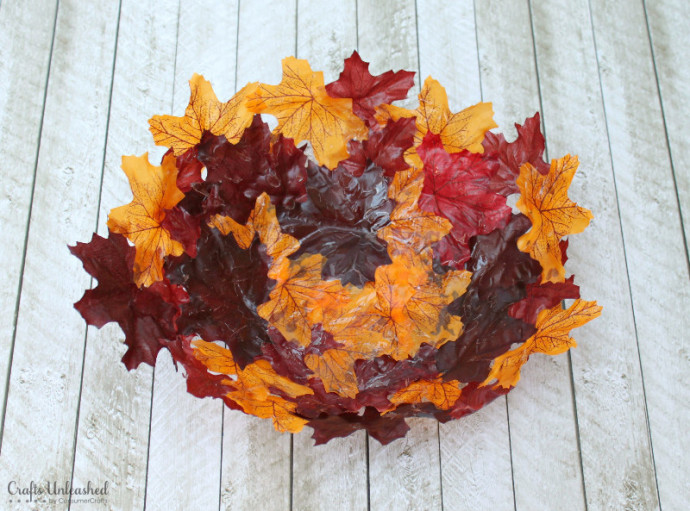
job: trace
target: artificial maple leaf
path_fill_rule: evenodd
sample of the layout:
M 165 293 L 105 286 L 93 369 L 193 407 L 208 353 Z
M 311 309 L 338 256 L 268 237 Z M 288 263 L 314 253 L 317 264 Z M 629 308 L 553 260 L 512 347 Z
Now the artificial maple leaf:
M 581 232 L 586 228 L 593 217 L 590 211 L 579 206 L 568 198 L 567 192 L 578 165 L 578 158 L 567 155 L 560 159 L 552 161 L 549 173 L 545 176 L 529 163 L 523 164 L 517 182 L 521 195 L 516 206 L 532 221 L 532 228 L 518 240 L 518 249 L 529 254 L 542 265 L 542 282 L 564 282 L 565 272 L 562 260 L 559 242 L 564 236 Z
M 569 308 L 564 310 L 560 304 L 550 309 L 544 310 L 538 316 L 536 326 L 538 331 L 518 348 L 507 352 L 496 358 L 493 366 L 483 385 L 487 385 L 496 378 L 495 387 L 500 386 L 507 388 L 513 386 L 520 380 L 520 369 L 533 353 L 539 353 L 554 355 L 558 355 L 577 345 L 570 335 L 570 330 L 583 325 L 600 315 L 602 308 L 593 301 L 584 301 L 578 298 Z
M 503 134 L 497 134 L 487 131 L 483 144 L 485 156 L 497 160 L 499 165 L 498 171 L 490 183 L 492 191 L 506 196 L 519 192 L 516 182 L 521 166 L 525 163 L 531 163 L 540 173 L 545 174 L 549 172 L 549 166 L 544 160 L 545 140 L 541 130 L 540 116 L 538 112 L 533 117 L 527 118 L 522 126 L 516 123 L 517 137 L 515 141 L 507 142 Z
M 177 169 L 175 165 L 175 158 L 171 155 L 165 156 L 160 167 L 149 164 L 147 153 L 140 157 L 130 156 L 122 156 L 122 168 L 127 176 L 133 193 L 133 201 L 129 204 L 111 210 L 107 224 L 112 232 L 125 235 L 136 247 L 136 254 L 134 262 L 134 277 L 138 286 L 146 286 L 163 279 L 163 259 L 169 255 L 180 255 L 184 250 L 183 244 L 172 239 L 169 232 L 161 225 L 166 215 L 165 210 L 173 208 L 185 195 L 176 186 Z
M 505 229 L 498 229 L 487 235 L 477 235 L 473 243 L 471 256 L 465 267 L 472 272 L 472 280 L 466 292 L 448 306 L 448 313 L 463 317 L 464 329 L 459 338 L 440 347 L 435 355 L 438 370 L 443 373 L 445 379 L 456 379 L 464 382 L 483 381 L 489 372 L 492 359 L 507 351 L 513 343 L 522 343 L 535 332 L 534 326 L 509 315 L 509 308 L 526 297 L 525 285 L 536 282 L 541 271 L 539 263 L 517 248 L 517 239 L 529 229 L 530 223 L 526 216 L 514 214 Z
M 204 133 L 208 131 L 216 135 L 224 135 L 229 142 L 238 142 L 245 129 L 252 123 L 253 113 L 246 109 L 246 98 L 257 88 L 257 83 L 248 84 L 238 92 L 228 101 L 224 103 L 219 101 L 209 82 L 200 75 L 194 74 L 189 83 L 191 91 L 189 103 L 183 117 L 169 116 L 171 115 L 155 116 L 149 120 L 150 130 L 156 144 L 172 148 L 176 156 L 180 156 L 200 142 Z
M 429 402 L 433 403 L 436 407 L 445 410 L 451 408 L 461 395 L 463 384 L 456 380 L 444 381 L 440 376 L 432 380 L 420 380 L 412 382 L 406 387 L 397 391 L 389 400 L 395 405 Z
M 490 190 L 491 183 L 498 166 L 481 155 L 467 151 L 449 154 L 442 144 L 440 136 L 427 132 L 417 152 L 423 164 L 424 184 L 419 200 L 419 209 L 448 219 L 452 225 L 450 232 L 439 241 L 435 248 L 439 253 L 441 264 L 460 269 L 470 256 L 469 239 L 479 234 L 487 234 L 497 228 L 505 226 L 511 216 L 511 209 L 507 206 L 505 197 Z
M 509 310 L 511 316 L 535 325 L 539 313 L 545 309 L 549 309 L 566 299 L 575 299 L 580 298 L 579 287 L 574 284 L 574 276 L 571 276 L 563 282 L 557 283 L 548 282 L 543 284 L 539 283 L 530 284 L 526 287 L 527 295 L 524 299 L 512 305 Z
M 175 339 L 176 335 L 175 321 L 180 314 L 180 306 L 187 301 L 187 295 L 181 287 L 172 285 L 166 280 L 159 281 L 148 287 L 140 288 L 134 283 L 133 274 L 135 250 L 123 236 L 110 232 L 107 239 L 94 234 L 90 243 L 78 243 L 69 250 L 82 261 L 86 271 L 99 281 L 94 289 L 87 290 L 84 295 L 74 306 L 89 324 L 100 328 L 108 322 L 117 322 L 125 334 L 125 343 L 128 348 L 122 360 L 128 369 L 134 369 L 142 362 L 155 365 L 157 355 L 167 339 Z
M 389 104 L 396 100 L 402 100 L 406 98 L 409 90 L 414 84 L 414 72 L 404 71 L 393 72 L 392 70 L 377 76 L 371 75 L 368 69 L 369 63 L 364 62 L 355 50 L 352 55 L 345 61 L 343 70 L 340 75 L 338 80 L 325 86 L 329 96 L 341 98 L 351 98 L 354 113 L 366 122 L 368 126 L 372 127 L 376 126 L 375 108 L 382 104 Z
M 307 167 L 307 191 L 308 199 L 291 210 L 280 208 L 279 219 L 282 229 L 299 240 L 301 248 L 291 257 L 295 258 L 307 253 L 319 253 L 326 257 L 322 275 L 324 280 L 338 278 L 344 285 L 351 283 L 360 287 L 369 281 L 373 281 L 376 267 L 390 262 L 385 242 L 376 236 L 377 231 L 388 223 L 395 203 L 388 198 L 388 183 L 382 169 L 369 163 L 358 177 L 340 165 L 332 171 L 310 162 Z
M 421 169 L 410 169 L 397 172 L 389 188 L 389 197 L 398 203 L 390 215 L 391 223 L 378 231 L 378 237 L 387 242 L 391 256 L 409 253 L 419 253 L 444 236 L 453 228 L 451 222 L 440 216 L 421 210 L 418 203 L 424 184 L 424 175 Z
M 212 371 L 236 377 L 223 382 L 233 388 L 226 396 L 240 405 L 245 412 L 263 418 L 272 418 L 276 429 L 280 431 L 299 432 L 307 421 L 294 415 L 297 404 L 271 392 L 275 389 L 290 398 L 313 393 L 312 389 L 294 382 L 276 373 L 268 361 L 264 360 L 258 360 L 241 369 L 235 363 L 231 352 L 213 343 L 201 341 L 195 341 L 194 356 Z
M 311 340 L 311 328 L 318 323 L 322 323 L 324 312 L 338 302 L 343 303 L 347 298 L 347 293 L 338 280 L 322 281 L 321 275 L 324 258 L 320 254 L 304 255 L 296 261 L 283 258 L 269 269 L 269 276 L 276 281 L 276 288 L 271 292 L 270 300 L 258 306 L 257 312 L 279 330 L 288 340 L 292 340 L 306 346 Z
M 180 335 L 197 335 L 207 341 L 223 340 L 231 350 L 235 361 L 243 367 L 260 355 L 263 343 L 270 343 L 266 321 L 257 314 L 256 305 L 267 300 L 273 284 L 267 275 L 269 261 L 259 239 L 254 238 L 246 248 L 240 247 L 233 236 L 224 236 L 219 232 L 204 225 L 197 245 L 198 253 L 195 259 L 187 255 L 169 259 L 166 268 L 168 277 L 173 283 L 184 285 L 190 296 L 189 302 L 182 307 L 181 315 L 176 324 Z
M 420 168 L 421 162 L 413 149 L 421 145 L 427 132 L 431 132 L 440 136 L 443 145 L 449 153 L 459 152 L 466 149 L 472 152 L 483 153 L 482 142 L 487 131 L 497 126 L 493 119 L 492 103 L 479 103 L 456 113 L 450 111 L 446 92 L 439 82 L 429 76 L 425 81 L 419 96 L 419 108 L 414 111 L 391 105 L 382 105 L 378 110 L 377 119 L 379 123 L 385 123 L 390 119 L 397 120 L 404 117 L 415 117 L 417 129 L 414 147 L 408 150 L 407 162 Z
M 263 193 L 267 193 L 274 205 L 282 209 L 289 210 L 306 199 L 305 183 L 307 179 L 306 168 L 307 157 L 302 149 L 296 147 L 293 141 L 282 136 L 273 137 L 267 124 L 262 121 L 260 116 L 256 115 L 252 123 L 244 132 L 238 141 L 229 141 L 223 136 L 216 136 L 206 133 L 198 147 L 198 159 L 207 168 L 207 175 L 204 182 L 195 186 L 195 189 L 207 195 L 205 210 L 210 213 L 219 213 L 230 217 L 239 222 L 245 222 L 255 204 L 256 199 Z
M 322 381 L 327 392 L 335 392 L 343 396 L 354 398 L 358 392 L 356 376 L 354 372 L 355 355 L 351 351 L 340 349 L 328 349 L 320 355 L 312 354 L 307 354 L 304 359 L 306 364 Z
M 462 331 L 462 323 L 459 317 L 447 314 L 446 306 L 463 293 L 470 280 L 470 272 L 464 271 L 451 272 L 443 278 L 434 275 L 427 255 L 426 262 L 421 258 L 394 257 L 391 265 L 379 267 L 376 272 L 376 288 L 377 302 L 371 310 L 365 312 L 372 324 L 370 329 L 381 333 L 388 341 L 387 349 L 381 354 L 388 354 L 398 360 L 413 356 L 424 342 L 436 347 L 457 338 Z
M 313 72 L 307 61 L 290 57 L 282 60 L 283 74 L 281 83 L 276 86 L 261 84 L 248 98 L 248 108 L 255 113 L 270 113 L 278 119 L 278 125 L 274 131 L 292 139 L 297 143 L 306 140 L 311 143 L 317 161 L 331 169 L 335 168 L 340 161 L 348 157 L 347 142 L 352 139 L 366 139 L 368 131 L 363 121 L 352 112 L 352 99 L 333 98 L 328 95 L 325 88 L 322 72 Z

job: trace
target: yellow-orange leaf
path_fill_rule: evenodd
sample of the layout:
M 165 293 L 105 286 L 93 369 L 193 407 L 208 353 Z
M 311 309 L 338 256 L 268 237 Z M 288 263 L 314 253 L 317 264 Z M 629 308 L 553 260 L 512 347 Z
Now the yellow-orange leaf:
M 250 246 L 255 234 L 258 233 L 261 241 L 265 246 L 267 255 L 273 260 L 275 266 L 284 258 L 295 252 L 299 247 L 299 243 L 296 238 L 282 232 L 276 214 L 275 208 L 270 202 L 270 198 L 267 193 L 262 193 L 257 199 L 254 208 L 244 226 L 240 224 L 230 217 L 219 215 L 215 215 L 208 221 L 208 225 L 217 229 L 225 235 L 232 233 L 241 248 L 246 249 Z
M 189 83 L 191 91 L 189 104 L 186 109 L 184 116 L 157 115 L 149 120 L 150 130 L 156 144 L 172 148 L 177 157 L 199 143 L 204 132 L 209 131 L 215 135 L 224 135 L 231 144 L 239 141 L 244 131 L 251 123 L 254 114 L 246 108 L 246 97 L 256 89 L 257 83 L 248 84 L 238 92 L 228 101 L 224 103 L 220 102 L 213 90 L 211 84 L 200 75 L 194 74 Z
M 164 158 L 161 166 L 150 165 L 147 153 L 140 157 L 122 156 L 122 168 L 127 176 L 133 195 L 133 200 L 128 204 L 111 210 L 107 224 L 111 231 L 125 235 L 135 246 L 134 279 L 138 286 L 148 286 L 157 281 L 163 279 L 163 260 L 166 255 L 181 255 L 183 251 L 183 244 L 171 239 L 169 232 L 160 225 L 165 217 L 165 210 L 173 208 L 185 195 L 176 186 L 177 170 L 174 157 L 170 154 Z
M 467 271 L 456 271 L 451 278 L 454 282 L 452 283 L 433 273 L 429 258 L 394 257 L 392 264 L 378 267 L 375 276 L 377 302 L 367 313 L 373 325 L 371 329 L 381 332 L 388 341 L 388 346 L 385 352 L 398 360 L 415 355 L 422 343 L 428 343 L 436 348 L 447 342 L 456 340 L 462 331 L 461 317 L 448 314 L 445 309 L 448 304 L 463 293 L 469 284 L 471 273 Z
M 235 377 L 222 382 L 233 388 L 226 396 L 241 406 L 245 412 L 263 418 L 272 418 L 277 431 L 299 432 L 307 421 L 293 414 L 296 408 L 295 403 L 272 393 L 271 389 L 279 390 L 289 397 L 313 394 L 313 390 L 308 387 L 296 383 L 276 373 L 268 361 L 260 359 L 241 369 L 236 365 L 230 351 L 215 344 L 198 339 L 194 344 L 194 356 L 204 364 L 211 371 Z
M 359 390 L 357 384 L 357 379 L 354 370 L 354 363 L 357 358 L 352 352 L 342 349 L 327 349 L 321 356 L 314 354 L 307 354 L 304 358 L 305 363 L 309 369 L 313 371 L 322 381 L 327 392 L 334 392 L 342 396 L 352 398 L 356 397 Z
M 352 139 L 366 139 L 368 131 L 363 121 L 352 112 L 352 99 L 329 97 L 326 91 L 322 72 L 313 72 L 306 60 L 289 57 L 282 60 L 283 75 L 281 83 L 276 86 L 261 84 L 248 99 L 248 108 L 256 113 L 268 113 L 274 115 L 279 122 L 275 132 L 294 139 L 295 144 L 307 139 L 311 144 L 317 161 L 331 169 L 335 168 L 340 161 L 348 157 L 347 142 Z
M 518 247 L 521 251 L 526 252 L 542 266 L 542 282 L 551 282 L 556 283 L 565 281 L 565 271 L 562 260 L 559 242 L 564 236 L 581 232 L 586 228 L 593 217 L 590 211 L 577 205 L 568 198 L 568 189 L 578 166 L 578 158 L 567 155 L 560 159 L 552 161 L 549 172 L 546 177 L 530 164 L 526 163 L 521 167 L 517 182 L 521 195 L 516 206 L 532 221 L 532 228 L 518 239 Z
M 424 172 L 417 168 L 397 172 L 389 188 L 389 197 L 397 202 L 391 214 L 389 224 L 378 231 L 377 236 L 388 243 L 388 251 L 391 256 L 406 254 L 417 254 L 450 232 L 452 225 L 450 221 L 444 218 L 422 210 L 418 207 L 418 201 L 424 185 Z
M 286 338 L 305 346 L 311 342 L 311 327 L 323 322 L 325 311 L 347 300 L 348 293 L 338 280 L 322 281 L 322 269 L 325 258 L 320 254 L 304 255 L 295 262 L 284 257 L 270 267 L 268 276 L 276 281 L 276 285 L 270 296 L 270 300 L 257 308 L 258 314 L 280 330 Z
M 483 153 L 482 143 L 485 132 L 497 126 L 493 119 L 492 103 L 479 103 L 456 113 L 450 112 L 446 91 L 437 80 L 428 76 L 419 95 L 419 108 L 414 111 L 391 105 L 384 105 L 380 107 L 377 115 L 379 122 L 385 123 L 389 119 L 397 120 L 403 117 L 416 117 L 416 130 L 414 146 L 406 152 L 406 159 L 410 165 L 421 168 L 421 161 L 413 149 L 420 145 L 426 133 L 430 131 L 439 135 L 446 150 L 450 153 L 459 152 L 466 149 L 472 152 Z
M 550 309 L 544 310 L 538 316 L 536 324 L 537 332 L 524 343 L 517 348 L 507 352 L 495 359 L 491 371 L 482 385 L 487 385 L 496 378 L 495 386 L 500 386 L 507 388 L 516 385 L 520 378 L 520 369 L 533 353 L 541 353 L 552 355 L 560 354 L 577 345 L 569 331 L 583 325 L 600 315 L 602 308 L 593 301 L 584 301 L 578 298 L 569 308 L 564 310 L 560 304 Z
M 438 408 L 446 410 L 452 407 L 461 395 L 461 389 L 464 385 L 457 380 L 443 381 L 441 377 L 431 380 L 424 380 L 412 382 L 411 384 L 395 393 L 390 399 L 391 403 L 398 405 L 407 403 L 412 404 L 428 402 L 432 403 Z

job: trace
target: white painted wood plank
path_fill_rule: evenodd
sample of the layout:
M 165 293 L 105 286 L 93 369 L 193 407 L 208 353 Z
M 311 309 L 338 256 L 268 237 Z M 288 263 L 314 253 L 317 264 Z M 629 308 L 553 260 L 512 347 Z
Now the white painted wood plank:
M 291 496 L 291 464 L 292 436 L 275 432 L 271 421 L 245 415 L 241 412 L 224 409 L 221 493 L 221 509 L 234 510 L 254 509 L 269 510 L 289 509 Z M 281 58 L 294 54 L 296 49 L 296 1 L 271 1 L 240 2 L 238 31 L 237 86 L 238 90 L 249 82 L 258 81 L 271 84 L 279 83 L 282 75 Z
M 39 139 L 55 17 L 56 0 L 29 2 L 6 0 L 0 7 L 0 138 L 5 161 L 0 182 L 0 223 L 3 227 L 0 231 L 0 258 L 3 262 L 3 272 L 0 282 L 0 398 L 4 401 L 11 354 L 15 314 L 24 252 L 26 227 L 29 215 L 32 185 Z
M 411 429 L 405 437 L 394 441 L 383 447 L 374 438 L 369 438 L 370 468 L 370 509 L 375 511 L 382 510 L 404 509 L 410 511 L 427 511 L 443 509 L 440 475 L 438 432 L 438 423 L 435 419 L 423 418 L 407 419 Z
M 395 71 L 403 69 L 416 72 L 415 79 L 415 85 L 410 91 L 406 100 L 395 103 L 401 106 L 414 108 L 418 107 L 418 97 L 420 82 L 418 63 L 418 56 L 415 7 L 413 3 L 402 0 L 390 0 L 386 2 L 381 2 L 374 0 L 358 0 L 358 39 L 359 53 L 363 60 L 370 63 L 369 72 L 375 76 L 391 69 Z
M 690 102 L 690 33 L 687 28 L 690 21 L 690 3 L 683 0 L 661 0 L 643 1 L 646 11 L 661 96 L 671 155 L 675 170 L 675 177 L 685 233 L 686 249 L 690 235 L 690 153 L 690 141 L 687 136 L 688 129 L 687 106 Z
M 657 509 L 658 505 L 645 413 L 645 406 L 619 216 L 609 150 L 605 134 L 606 129 L 588 6 L 584 0 L 576 2 L 559 1 L 531 2 L 534 34 L 549 153 L 552 158 L 570 152 L 579 154 L 582 166 L 571 187 L 570 198 L 594 211 L 595 218 L 590 227 L 573 242 L 569 251 L 571 271 L 579 277 L 584 297 L 596 299 L 604 308 L 602 318 L 577 330 L 576 338 L 580 345 L 571 355 L 587 504 L 590 509 Z
M 161 354 L 156 366 L 153 396 L 147 494 L 147 509 L 219 509 L 222 446 L 223 403 L 219 400 L 197 398 L 187 392 L 182 370 L 176 372 L 169 353 Z M 221 101 L 227 100 L 234 92 L 235 82 L 238 6 L 236 1 L 221 3 L 205 1 L 182 2 L 180 6 L 175 73 L 173 113 L 181 116 L 189 101 L 189 80 L 194 73 L 199 73 L 212 83 L 214 90 Z M 210 12 L 215 22 L 209 23 Z
M 392 509 L 427 510 L 440 509 L 442 505 L 438 428 L 437 421 L 428 419 L 412 419 L 407 421 L 411 428 L 406 437 L 382 447 L 375 439 L 369 439 L 369 460 L 370 506 L 371 510 L 385 510 Z M 370 62 L 370 73 L 379 74 L 390 69 L 396 70 L 403 69 L 418 72 L 418 57 L 415 4 L 403 1 L 377 2 L 372 0 L 358 1 L 358 33 L 360 54 L 364 60 Z M 418 104 L 419 78 L 416 74 L 415 85 L 411 90 L 408 99 L 399 103 L 415 109 Z
M 690 452 L 690 437 L 686 430 L 690 420 L 690 410 L 686 405 L 690 398 L 690 353 L 688 345 L 690 298 L 689 277 L 672 171 L 667 146 L 663 143 L 664 127 L 647 30 L 644 9 L 641 3 L 632 5 L 624 0 L 592 4 L 592 12 L 613 164 L 615 172 L 645 388 L 653 449 L 662 509 L 682 509 L 686 504 L 686 495 L 690 495 L 690 457 L 677 454 Z
M 110 481 L 108 505 L 111 509 L 142 509 L 145 500 L 152 376 L 152 368 L 144 364 L 129 373 L 121 361 L 126 349 L 123 343 L 124 336 L 118 326 L 112 324 L 100 330 L 88 328 L 74 473 L 75 484 L 85 484 L 96 477 Z M 107 217 L 110 210 L 131 201 L 131 191 L 126 177 L 120 167 L 122 155 L 150 153 L 151 162 L 158 163 L 162 151 L 161 147 L 151 151 L 153 144 L 148 129 L 148 118 L 154 113 L 171 111 L 177 16 L 177 4 L 170 1 L 165 4 L 158 2 L 124 0 L 121 8 L 101 199 L 97 230 L 101 236 L 107 237 Z
M 567 356 L 554 357 L 534 356 L 522 371 L 522 377 L 517 387 L 508 395 L 509 421 L 516 509 L 520 510 L 541 509 L 584 509 L 584 499 L 569 367 Z M 529 9 L 527 2 L 519 0 L 503 1 L 491 0 L 476 3 L 477 30 L 483 95 L 485 100 L 493 103 L 498 130 L 510 141 L 516 137 L 514 122 L 522 123 L 540 109 Z M 535 434 L 535 424 L 539 424 L 539 434 Z
M 356 510 L 367 509 L 367 478 L 366 433 L 358 432 L 345 438 L 336 438 L 324 445 L 314 446 L 314 441 L 310 438 L 311 428 L 306 429 L 293 437 L 293 486 L 292 501 L 294 510 Z M 325 83 L 336 80 L 343 68 L 344 59 L 350 56 L 357 44 L 356 4 L 353 0 L 335 3 L 312 0 L 299 0 L 297 15 L 297 57 L 308 59 L 313 70 L 323 71 Z
M 344 438 L 334 438 L 324 445 L 314 446 L 314 440 L 309 437 L 310 428 L 305 428 L 304 432 L 294 435 L 293 468 L 293 510 L 298 511 L 348 511 L 367 510 L 367 471 L 366 448 L 367 436 L 362 430 Z
M 500 398 L 495 402 L 471 416 L 439 425 L 443 498 L 443 508 L 447 510 L 472 510 L 486 508 L 497 510 L 514 510 L 510 445 L 505 398 Z M 419 55 L 422 79 L 430 75 L 437 79 L 445 88 L 449 97 L 449 106 L 453 112 L 482 101 L 477 48 L 474 6 L 472 0 L 465 0 L 448 4 L 440 0 L 425 0 L 418 2 Z
M 15 481 L 28 485 L 30 481 L 57 481 L 62 484 L 71 478 L 79 392 L 83 358 L 85 328 L 84 321 L 72 306 L 89 284 L 89 277 L 83 270 L 79 261 L 68 252 L 66 245 L 82 239 L 94 229 L 102 166 L 118 10 L 118 3 L 102 1 L 84 3 L 66 0 L 59 7 L 37 171 L 15 348 L 9 388 L 2 452 L 5 461 L 0 468 L 0 481 Z M 64 503 L 55 505 L 52 509 L 66 509 Z M 6 508 L 21 508 L 9 503 Z

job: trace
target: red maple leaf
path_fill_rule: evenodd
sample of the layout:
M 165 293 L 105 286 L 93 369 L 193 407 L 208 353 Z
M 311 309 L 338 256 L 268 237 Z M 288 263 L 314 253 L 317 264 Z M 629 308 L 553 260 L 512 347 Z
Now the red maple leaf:
M 441 263 L 456 268 L 462 268 L 464 263 L 470 258 L 469 240 L 472 236 L 489 233 L 495 229 L 504 227 L 510 218 L 511 210 L 506 204 L 506 198 L 491 190 L 491 181 L 497 170 L 497 166 L 494 160 L 485 158 L 482 154 L 465 151 L 450 154 L 445 150 L 439 135 L 428 132 L 417 151 L 423 163 L 425 176 L 423 189 L 419 201 L 419 207 L 423 210 L 447 218 L 453 225 L 452 230 L 437 243 L 436 249 L 440 255 Z

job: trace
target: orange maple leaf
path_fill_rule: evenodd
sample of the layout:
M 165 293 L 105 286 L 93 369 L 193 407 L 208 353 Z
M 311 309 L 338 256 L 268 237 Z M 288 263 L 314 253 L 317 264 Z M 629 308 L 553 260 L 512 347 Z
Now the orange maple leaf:
M 240 224 L 230 217 L 219 215 L 215 215 L 208 221 L 208 225 L 217 228 L 224 236 L 232 233 L 239 246 L 244 249 L 248 249 L 257 233 L 261 241 L 266 248 L 266 252 L 276 266 L 283 259 L 295 252 L 300 247 L 297 239 L 287 234 L 283 233 L 277 219 L 275 207 L 271 204 L 269 195 L 264 192 L 256 200 L 255 205 L 245 225 Z
M 449 108 L 447 95 L 443 86 L 429 75 L 425 81 L 419 96 L 419 107 L 413 111 L 393 105 L 383 105 L 377 108 L 377 120 L 384 125 L 390 119 L 397 120 L 403 117 L 415 117 L 417 130 L 415 136 L 414 146 L 406 151 L 406 161 L 411 165 L 418 168 L 422 168 L 422 163 L 414 149 L 421 144 L 426 133 L 430 131 L 440 136 L 443 145 L 449 153 L 459 152 L 466 149 L 472 152 L 483 153 L 482 142 L 487 131 L 498 126 L 493 119 L 492 103 L 479 103 L 456 113 L 452 113 Z
M 437 408 L 445 410 L 450 409 L 460 397 L 463 384 L 457 380 L 444 381 L 440 376 L 432 380 L 420 380 L 411 383 L 406 387 L 397 391 L 389 400 L 395 405 L 430 402 L 434 404 Z
M 551 282 L 556 283 L 565 281 L 565 269 L 563 265 L 559 242 L 564 236 L 581 232 L 587 227 L 593 216 L 590 211 L 577 205 L 568 198 L 568 189 L 578 166 L 578 158 L 567 155 L 560 159 L 552 161 L 548 175 L 543 176 L 532 164 L 526 163 L 521 167 L 517 182 L 521 195 L 516 206 L 532 221 L 532 228 L 518 239 L 518 249 L 527 253 L 542 265 L 542 282 Z
M 311 330 L 317 323 L 322 323 L 327 310 L 347 301 L 348 293 L 338 280 L 322 281 L 322 270 L 325 259 L 321 254 L 304 255 L 294 262 L 285 256 L 269 267 L 268 276 L 276 281 L 275 287 L 269 296 L 270 300 L 257 307 L 257 313 L 278 329 L 289 340 L 293 340 L 306 347 L 311 341 Z
M 200 361 L 211 371 L 229 376 L 223 383 L 233 388 L 226 396 L 241 406 L 245 412 L 262 418 L 272 418 L 275 428 L 280 431 L 299 432 L 308 421 L 295 415 L 296 403 L 274 393 L 271 389 L 275 389 L 292 398 L 304 395 L 313 394 L 313 390 L 308 387 L 296 383 L 276 373 L 273 368 L 267 360 L 260 359 L 247 365 L 243 370 L 235 364 L 231 351 L 216 344 L 197 339 L 194 343 L 194 357 Z
M 501 386 L 507 388 L 516 385 L 520 378 L 520 369 L 533 353 L 539 353 L 554 355 L 558 355 L 577 345 L 569 331 L 583 325 L 600 315 L 603 307 L 597 306 L 595 301 L 585 301 L 578 299 L 567 309 L 563 309 L 560 304 L 550 309 L 544 310 L 538 316 L 536 324 L 537 332 L 520 346 L 501 355 L 495 359 L 491 371 L 481 386 L 487 385 L 495 379 L 495 387 Z
M 352 112 L 352 99 L 329 97 L 326 91 L 322 72 L 313 72 L 306 60 L 288 57 L 282 60 L 283 75 L 281 83 L 275 86 L 262 84 L 248 97 L 248 108 L 255 113 L 270 113 L 278 119 L 278 125 L 274 131 L 292 139 L 297 143 L 306 140 L 311 143 L 316 160 L 330 169 L 335 168 L 340 161 L 348 158 L 347 141 L 354 139 L 367 139 L 368 131 L 364 122 Z
M 320 355 L 312 354 L 307 354 L 304 358 L 305 363 L 309 369 L 315 373 L 322 381 L 327 392 L 334 392 L 342 396 L 352 398 L 356 397 L 359 390 L 357 384 L 357 380 L 354 369 L 354 364 L 357 359 L 361 358 L 365 358 L 365 354 L 357 353 L 344 349 L 328 349 Z
M 378 231 L 377 236 L 388 243 L 388 251 L 391 256 L 405 254 L 417 254 L 450 232 L 452 225 L 449 220 L 420 209 L 418 203 L 424 184 L 424 174 L 422 170 L 414 168 L 396 172 L 389 189 L 389 197 L 397 202 L 390 216 L 390 223 Z
M 209 131 L 215 135 L 224 135 L 229 142 L 234 143 L 240 140 L 245 129 L 251 124 L 254 115 L 246 107 L 246 97 L 256 89 L 258 83 L 249 83 L 225 103 L 220 102 L 213 90 L 211 84 L 200 75 L 194 74 L 189 83 L 191 91 L 189 103 L 183 116 L 157 115 L 149 120 L 150 130 L 156 144 L 172 148 L 177 157 L 199 143 L 204 132 Z
M 161 166 L 150 165 L 147 153 L 139 157 L 122 156 L 122 168 L 127 176 L 133 195 L 133 200 L 128 204 L 111 210 L 107 224 L 112 232 L 125 235 L 135 246 L 134 279 L 138 286 L 148 286 L 157 281 L 163 279 L 163 260 L 166 255 L 181 255 L 184 249 L 182 244 L 171 239 L 169 232 L 160 225 L 165 217 L 165 210 L 173 208 L 185 195 L 176 186 L 177 170 L 174 156 L 168 155 L 164 157 Z
M 437 348 L 446 342 L 456 340 L 462 332 L 463 325 L 460 317 L 448 314 L 446 310 L 447 305 L 463 293 L 469 284 L 471 275 L 469 271 L 450 271 L 443 277 L 434 273 L 431 265 L 430 248 L 421 257 L 393 257 L 393 264 L 378 267 L 375 274 L 375 287 L 378 300 L 372 308 L 365 312 L 371 324 L 370 329 L 380 332 L 388 342 L 384 352 L 399 360 L 415 355 L 422 343 L 427 343 Z

